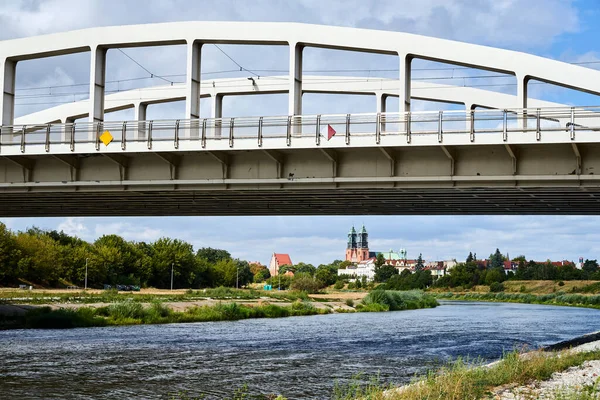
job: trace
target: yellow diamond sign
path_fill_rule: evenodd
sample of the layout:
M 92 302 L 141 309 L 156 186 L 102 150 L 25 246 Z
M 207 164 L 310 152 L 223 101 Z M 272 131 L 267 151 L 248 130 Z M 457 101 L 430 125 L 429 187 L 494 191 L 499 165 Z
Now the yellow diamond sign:
M 113 137 L 111 133 L 107 130 L 103 132 L 103 133 L 99 138 L 105 145 L 106 146 L 112 142 L 114 138 Z

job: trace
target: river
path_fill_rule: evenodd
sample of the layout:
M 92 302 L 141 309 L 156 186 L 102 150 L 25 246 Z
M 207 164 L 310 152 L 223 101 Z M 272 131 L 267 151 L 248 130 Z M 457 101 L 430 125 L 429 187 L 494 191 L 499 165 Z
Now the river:
M 481 357 L 486 360 L 498 359 L 504 351 L 526 346 L 530 348 L 553 343 L 600 329 L 600 310 L 520 304 L 454 302 L 444 302 L 439 308 L 399 312 L 342 314 L 226 322 L 54 330 L 0 331 L 0 399 L 104 399 L 127 398 L 170 399 L 173 393 L 186 390 L 189 395 L 205 394 L 209 398 L 221 398 L 232 395 L 234 389 L 247 385 L 251 393 L 279 393 L 291 399 L 330 398 L 334 381 L 345 382 L 355 374 L 377 375 L 385 382 L 403 383 L 433 367 L 458 356 Z

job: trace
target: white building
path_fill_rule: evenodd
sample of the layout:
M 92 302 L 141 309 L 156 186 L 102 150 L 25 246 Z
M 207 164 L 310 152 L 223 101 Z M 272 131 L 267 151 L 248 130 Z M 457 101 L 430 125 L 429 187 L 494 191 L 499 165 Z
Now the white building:
M 361 279 L 364 275 L 368 281 L 374 280 L 375 272 L 375 262 L 376 258 L 370 258 L 360 262 L 355 265 L 351 265 L 344 269 L 338 269 L 338 276 L 344 275 L 348 276 L 352 279 Z

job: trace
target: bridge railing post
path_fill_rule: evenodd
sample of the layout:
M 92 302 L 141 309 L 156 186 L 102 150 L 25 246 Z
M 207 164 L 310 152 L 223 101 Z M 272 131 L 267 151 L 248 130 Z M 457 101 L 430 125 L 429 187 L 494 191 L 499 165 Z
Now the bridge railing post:
M 411 112 L 409 111 L 405 113 L 406 129 L 406 135 L 407 143 L 411 143 Z
M 148 134 L 147 143 L 147 147 L 150 151 L 152 148 L 152 135 L 153 121 L 149 121 L 148 126 Z
M 286 142 L 287 146 L 291 146 L 291 140 L 292 122 L 292 116 L 288 116 L 287 119 L 287 125 L 286 138 Z
M 26 126 L 23 126 L 21 132 L 20 149 L 21 153 L 24 153 L 25 151 L 25 143 L 26 145 L 25 138 Z
M 439 111 L 438 120 L 438 142 L 441 143 L 443 142 L 443 111 Z
M 376 130 L 375 134 L 376 138 L 376 144 L 380 144 L 381 134 L 381 113 L 377 113 L 376 116 Z
M 47 124 L 46 128 L 45 141 L 45 151 L 48 152 L 50 151 L 50 138 L 51 128 L 51 124 Z
M 75 128 L 75 123 L 74 121 L 71 125 L 70 143 L 70 150 L 73 152 L 75 149 L 75 134 L 76 126 Z
M 502 117 L 503 119 L 503 141 L 505 141 L 506 142 L 508 138 L 507 136 L 508 128 L 508 113 L 506 109 L 505 110 L 504 108 Z
M 321 115 L 317 115 L 316 120 L 316 145 L 319 146 L 320 144 L 320 131 Z
M 469 114 L 470 122 L 470 141 L 473 142 L 474 142 L 475 138 L 475 111 L 471 109 Z
M 202 122 L 201 137 L 201 147 L 204 148 L 206 147 L 207 129 L 207 120 L 205 117 Z
M 174 148 L 177 149 L 179 148 L 179 141 L 180 125 L 180 121 L 179 119 L 175 121 L 174 138 Z
M 575 139 L 575 108 L 573 107 L 571 107 L 570 114 L 570 139 L 573 140 Z
M 257 131 L 258 139 L 258 147 L 262 147 L 263 134 L 262 129 L 263 131 L 263 116 L 259 117 L 258 126 L 258 133 Z
M 101 122 L 95 122 L 95 146 L 96 150 L 99 151 L 100 146 L 101 124 L 102 126 Z M 92 130 L 94 126 L 94 125 L 92 125 Z
M 230 119 L 229 139 L 229 147 L 232 148 L 234 144 L 234 127 L 235 119 L 233 118 Z
M 346 116 L 346 126 L 345 139 L 346 145 L 349 145 L 350 143 L 350 130 L 351 116 L 352 115 L 348 114 Z
M 121 141 L 121 149 L 124 150 L 126 149 L 126 142 L 127 126 L 127 122 L 123 122 L 122 126 Z
M 537 108 L 536 111 L 536 140 L 539 141 L 541 140 L 541 112 L 540 108 Z

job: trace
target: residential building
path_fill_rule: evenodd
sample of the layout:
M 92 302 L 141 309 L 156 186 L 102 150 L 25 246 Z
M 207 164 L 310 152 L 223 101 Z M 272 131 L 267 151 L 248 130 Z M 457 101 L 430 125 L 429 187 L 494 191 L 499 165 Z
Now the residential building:
M 277 276 L 279 272 L 279 268 L 283 265 L 293 265 L 289 254 L 277 253 L 273 253 L 269 265 L 269 271 L 272 276 Z
M 370 258 L 360 262 L 355 265 L 351 265 L 344 269 L 338 269 L 338 276 L 346 275 L 352 279 L 361 279 L 364 275 L 368 281 L 373 281 L 375 274 L 375 264 L 376 258 Z

